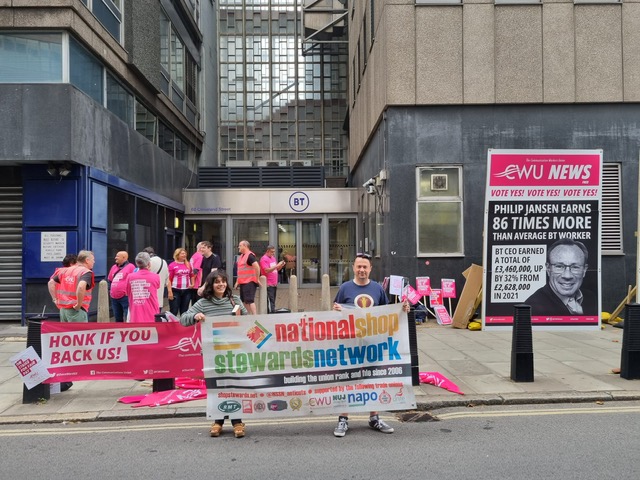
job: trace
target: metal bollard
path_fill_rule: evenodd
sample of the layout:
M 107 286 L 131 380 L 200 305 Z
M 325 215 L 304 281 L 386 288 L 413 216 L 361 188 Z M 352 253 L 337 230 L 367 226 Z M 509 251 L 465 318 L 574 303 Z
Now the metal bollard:
M 407 313 L 408 321 L 408 328 L 409 342 L 411 365 L 412 386 L 416 386 L 420 385 L 418 352 L 417 341 L 417 333 L 415 319 L 415 311 L 413 308 Z
M 48 318 L 41 315 L 27 319 L 27 347 L 33 347 L 37 354 L 42 358 L 41 337 L 41 322 Z M 41 383 L 28 390 L 25 384 L 23 387 L 23 404 L 32 403 L 36 403 L 42 399 L 46 400 L 50 399 L 50 385 Z
M 512 335 L 511 374 L 511 379 L 516 382 L 534 382 L 534 369 L 531 320 L 531 307 L 528 305 L 520 304 L 514 306 L 514 319 Z
M 640 379 L 640 303 L 626 304 L 623 334 L 620 377 L 630 380 L 633 379 Z

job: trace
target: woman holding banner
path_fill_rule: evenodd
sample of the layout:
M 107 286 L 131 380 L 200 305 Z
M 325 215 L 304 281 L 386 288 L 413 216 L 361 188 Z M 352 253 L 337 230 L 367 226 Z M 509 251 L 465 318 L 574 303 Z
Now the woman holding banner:
M 220 269 L 210 274 L 206 277 L 202 298 L 195 303 L 181 316 L 180 321 L 183 326 L 190 326 L 198 322 L 204 321 L 205 317 L 217 316 L 240 315 L 249 315 L 247 310 L 238 296 L 232 294 L 232 290 L 228 283 L 228 276 L 226 272 Z M 240 438 L 244 437 L 245 433 L 245 426 L 240 418 L 231 419 L 235 437 Z M 211 437 L 217 437 L 221 434 L 224 422 L 224 418 L 220 419 L 216 419 L 211 428 L 210 433 Z

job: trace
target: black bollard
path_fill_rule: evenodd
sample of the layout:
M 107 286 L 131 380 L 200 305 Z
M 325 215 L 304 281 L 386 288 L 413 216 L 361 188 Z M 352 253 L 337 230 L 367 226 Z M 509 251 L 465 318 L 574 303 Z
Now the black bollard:
M 411 365 L 412 386 L 416 386 L 420 384 L 419 373 L 418 348 L 417 345 L 417 335 L 415 319 L 415 312 L 413 308 L 407 313 L 408 319 L 408 327 L 409 341 Z
M 514 319 L 512 335 L 511 374 L 511 379 L 516 382 L 534 382 L 534 369 L 531 320 L 531 307 L 528 305 L 520 304 L 514 306 Z
M 162 379 L 153 379 L 152 384 L 152 392 L 158 392 L 171 390 L 175 389 L 175 378 L 164 378 Z M 155 322 L 169 322 L 165 315 L 166 312 L 155 314 Z
M 42 358 L 41 337 L 41 322 L 47 319 L 47 317 L 41 316 L 36 316 L 27 319 L 27 347 L 33 347 L 37 354 Z M 50 400 L 50 385 L 41 383 L 28 390 L 25 384 L 23 387 L 23 404 L 31 403 L 35 403 L 41 400 Z
M 627 379 L 640 379 L 640 303 L 626 304 L 623 334 L 620 377 Z

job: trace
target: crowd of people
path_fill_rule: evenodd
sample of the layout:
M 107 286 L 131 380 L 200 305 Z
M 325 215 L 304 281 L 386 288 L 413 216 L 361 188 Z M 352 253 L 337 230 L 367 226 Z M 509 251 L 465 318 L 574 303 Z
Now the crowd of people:
M 156 315 L 162 312 L 166 292 L 170 313 L 177 317 L 186 313 L 190 307 L 204 297 L 207 286 L 206 280 L 211 273 L 223 272 L 223 264 L 220 256 L 213 252 L 213 244 L 207 240 L 197 244 L 196 250 L 189 260 L 186 248 L 177 248 L 173 253 L 173 261 L 169 263 L 155 254 L 153 247 L 147 247 L 137 254 L 134 260 L 130 263 L 128 251 L 118 251 L 106 278 L 108 287 L 111 308 L 115 322 L 154 322 Z M 52 300 L 59 310 L 60 320 L 64 322 L 89 322 L 88 314 L 95 282 L 93 271 L 95 261 L 94 252 L 83 250 L 76 254 L 68 254 L 49 279 L 48 288 Z M 242 239 L 237 247 L 239 253 L 235 267 L 237 274 L 233 289 L 237 289 L 244 308 L 250 314 L 256 314 L 255 297 L 261 274 L 267 278 L 268 312 L 275 312 L 275 299 L 279 273 L 287 263 L 283 260 L 278 262 L 275 257 L 275 247 L 270 245 L 260 259 L 252 252 L 248 241 Z
M 269 245 L 261 258 L 257 257 L 246 240 L 238 242 L 235 282 L 232 288 L 229 276 L 223 269 L 220 257 L 212 252 L 212 244 L 207 241 L 200 242 L 190 260 L 184 247 L 176 249 L 173 254 L 174 262 L 168 263 L 156 255 L 152 247 L 148 247 L 137 254 L 133 263 L 129 263 L 127 251 L 116 252 L 114 264 L 107 275 L 110 299 L 115 322 L 153 322 L 162 311 L 164 294 L 166 288 L 170 312 L 178 318 L 183 326 L 192 326 L 208 317 L 235 315 L 256 315 L 255 297 L 260 277 L 265 275 L 269 314 L 275 312 L 276 295 L 279 273 L 289 265 L 288 259 L 277 260 L 274 245 Z M 51 277 L 48 286 L 53 301 L 60 310 L 60 320 L 64 322 L 88 322 L 88 313 L 95 281 L 93 271 L 95 260 L 92 252 L 83 249 L 77 255 L 67 255 Z M 357 254 L 353 264 L 354 280 L 342 284 L 334 300 L 334 310 L 339 311 L 348 306 L 368 307 L 388 304 L 388 298 L 382 286 L 369 278 L 371 271 L 371 257 L 366 254 Z M 394 429 L 380 419 L 377 412 L 371 411 L 368 426 L 381 433 L 393 433 Z M 348 429 L 348 414 L 342 413 L 333 432 L 336 437 L 343 437 Z M 230 418 L 234 435 L 237 439 L 245 436 L 245 425 L 239 417 Z M 216 438 L 222 433 L 225 417 L 214 420 L 209 434 Z M 410 305 L 405 301 L 403 307 L 407 312 Z M 238 296 L 232 291 L 238 289 Z

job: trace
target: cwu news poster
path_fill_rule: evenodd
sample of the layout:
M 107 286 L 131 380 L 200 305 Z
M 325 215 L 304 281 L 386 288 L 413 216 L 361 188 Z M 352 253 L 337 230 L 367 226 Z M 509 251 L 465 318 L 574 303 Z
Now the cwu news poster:
M 602 150 L 508 150 L 488 149 L 488 160 L 484 234 L 484 281 L 482 309 L 483 328 L 489 329 L 513 326 L 515 305 L 525 304 L 531 306 L 531 320 L 533 328 L 600 329 L 600 250 Z

